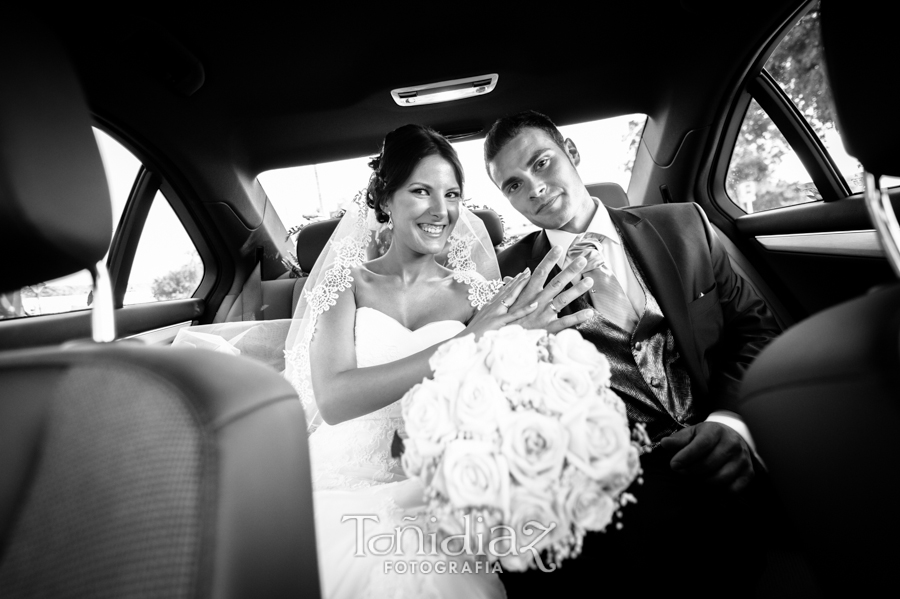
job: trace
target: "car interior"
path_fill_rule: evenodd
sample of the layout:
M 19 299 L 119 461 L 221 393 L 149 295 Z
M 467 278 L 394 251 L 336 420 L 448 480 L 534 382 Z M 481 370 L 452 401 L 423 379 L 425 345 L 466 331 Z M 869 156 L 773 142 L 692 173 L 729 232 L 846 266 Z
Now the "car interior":
M 193 325 L 289 318 L 338 218 L 323 213 L 301 228 L 283 219 L 259 178 L 263 172 L 375 155 L 386 132 L 410 122 L 428 125 L 453 141 L 480 140 L 495 119 L 531 108 L 564 126 L 633 114 L 646 115 L 626 184 L 585 180 L 590 192 L 610 208 L 695 201 L 704 211 L 729 253 L 734 269 L 765 299 L 785 333 L 760 355 L 744 380 L 744 416 L 804 546 L 810 573 L 795 561 L 781 561 L 767 584 L 772 595 L 797 576 L 812 576 L 815 594 L 877 587 L 888 580 L 892 552 L 878 549 L 898 536 L 898 484 L 885 472 L 893 461 L 900 357 L 896 244 L 900 165 L 892 153 L 891 70 L 898 53 L 872 29 L 876 4 L 812 0 L 758 0 L 741 4 L 697 0 L 656 0 L 567 9 L 557 17 L 491 7 L 448 6 L 438 17 L 414 7 L 386 12 L 382 7 L 322 9 L 330 18 L 311 23 L 297 14 L 180 8 L 176 16 L 130 8 L 99 18 L 68 8 L 6 23 L 0 64 L 0 244 L 6 256 L 0 282 L 0 596 L 131 594 L 243 596 L 319 595 L 308 459 L 302 409 L 284 377 L 245 358 L 168 347 L 180 329 Z M 175 229 L 191 250 L 190 272 L 168 279 L 145 266 L 146 254 L 180 265 Z M 471 197 L 497 249 L 510 242 L 501 214 Z M 99 141 L 102 134 L 124 148 L 132 161 L 119 182 Z M 51 281 L 80 271 L 86 282 L 51 285 Z M 460 88 L 460 99 L 434 103 L 430 97 Z M 152 239 L 162 209 L 170 229 Z M 137 291 L 140 276 L 153 291 Z

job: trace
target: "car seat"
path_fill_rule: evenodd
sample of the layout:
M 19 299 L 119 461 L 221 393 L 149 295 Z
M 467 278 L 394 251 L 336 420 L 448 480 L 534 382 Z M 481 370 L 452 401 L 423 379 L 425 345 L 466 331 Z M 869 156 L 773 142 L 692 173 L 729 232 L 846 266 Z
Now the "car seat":
M 291 385 L 268 369 L 248 360 L 197 350 L 144 347 L 140 342 L 115 342 L 112 296 L 103 261 L 112 230 L 108 189 L 88 110 L 75 76 L 54 36 L 37 22 L 7 18 L 0 44 L 0 246 L 4 260 L 0 273 L 0 293 L 88 268 L 94 276 L 93 339 L 60 346 L 0 353 L 0 597 L 318 597 L 319 589 L 310 477 L 303 411 Z
M 788 330 L 766 348 L 748 370 L 742 386 L 741 414 L 748 424 L 776 488 L 799 529 L 822 592 L 830 596 L 874 596 L 888 591 L 896 585 L 896 551 L 891 549 L 900 537 L 900 483 L 894 471 L 900 458 L 896 436 L 900 426 L 900 284 L 895 283 L 818 313 Z M 858 158 L 866 171 L 866 204 L 894 271 L 900 276 L 900 233 L 887 190 L 878 188 L 880 175 L 900 175 L 900 156 L 894 147 L 900 137 L 900 119 L 895 118 L 895 95 L 882 87 L 900 63 L 900 49 L 877 21 L 884 6 L 867 0 L 851 3 L 821 0 L 822 34 L 827 72 L 832 88 L 838 127 L 848 152 Z

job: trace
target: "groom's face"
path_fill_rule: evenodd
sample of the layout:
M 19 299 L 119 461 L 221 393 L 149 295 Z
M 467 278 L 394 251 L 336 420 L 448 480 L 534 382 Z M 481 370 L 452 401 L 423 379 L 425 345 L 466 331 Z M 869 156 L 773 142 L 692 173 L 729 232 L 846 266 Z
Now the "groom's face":
M 579 233 L 587 226 L 593 213 L 594 205 L 576 169 L 580 156 L 572 141 L 567 139 L 562 149 L 545 131 L 534 128 L 525 128 L 502 148 L 488 166 L 489 175 L 503 194 L 519 212 L 535 225 L 545 229 L 561 229 Z

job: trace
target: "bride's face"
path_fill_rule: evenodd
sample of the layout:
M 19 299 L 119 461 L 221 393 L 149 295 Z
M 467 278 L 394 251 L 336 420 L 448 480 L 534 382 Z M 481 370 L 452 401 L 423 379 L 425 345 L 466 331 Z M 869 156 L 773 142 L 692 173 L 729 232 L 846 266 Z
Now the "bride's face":
M 438 254 L 444 247 L 458 217 L 461 198 L 461 189 L 452 165 L 445 159 L 437 155 L 431 155 L 421 160 L 405 183 L 398 188 L 387 205 L 393 224 L 393 243 L 401 242 L 416 252 L 424 254 Z

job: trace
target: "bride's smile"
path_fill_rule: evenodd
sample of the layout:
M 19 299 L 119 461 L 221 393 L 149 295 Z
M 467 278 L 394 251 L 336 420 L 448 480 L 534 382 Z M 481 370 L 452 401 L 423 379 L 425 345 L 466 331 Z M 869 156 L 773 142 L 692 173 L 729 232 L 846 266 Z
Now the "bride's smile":
M 443 232 L 446 226 L 447 225 L 440 225 L 425 223 L 421 223 L 417 226 L 430 236 L 440 236 Z

